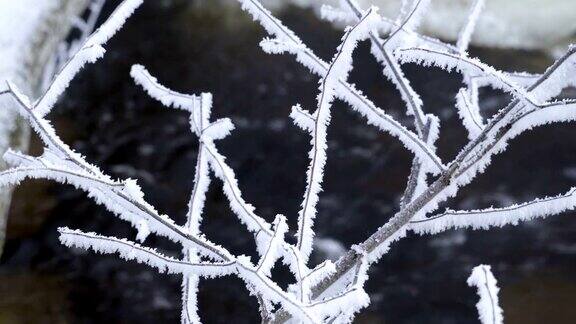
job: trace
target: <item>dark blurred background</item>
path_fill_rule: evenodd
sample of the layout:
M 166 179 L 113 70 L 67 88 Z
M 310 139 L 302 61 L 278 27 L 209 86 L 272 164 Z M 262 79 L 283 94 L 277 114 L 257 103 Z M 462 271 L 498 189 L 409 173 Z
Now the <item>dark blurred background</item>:
M 318 79 L 288 56 L 266 56 L 257 45 L 265 33 L 234 3 L 229 6 L 184 0 L 148 1 L 109 44 L 106 58 L 82 72 L 50 117 L 64 141 L 114 177 L 138 179 L 150 203 L 182 224 L 192 184 L 198 140 L 190 133 L 187 114 L 163 108 L 132 82 L 128 74 L 132 64 L 143 64 L 166 86 L 188 93 L 212 92 L 214 96 L 214 118 L 231 117 L 238 129 L 217 145 L 237 174 L 245 199 L 256 207 L 261 216 L 271 221 L 278 212 L 287 215 L 294 229 L 305 182 L 309 137 L 288 119 L 291 106 L 298 103 L 311 110 L 315 105 Z M 453 231 L 432 237 L 411 236 L 397 244 L 371 271 L 367 286 L 372 304 L 357 317 L 356 323 L 478 323 L 475 290 L 465 283 L 473 266 L 490 263 L 500 284 L 502 305 L 508 323 L 574 323 L 576 286 L 576 228 L 572 212 L 550 218 L 487 232 Z M 181 276 L 160 274 L 143 265 L 60 246 L 55 228 L 63 226 L 134 239 L 135 231 L 73 188 L 44 181 L 28 181 L 16 190 L 8 226 L 8 241 L 0 262 L 0 323 L 179 323 Z M 377 130 L 339 101 L 333 107 L 333 122 L 329 130 L 329 158 L 316 226 L 318 240 L 313 262 L 336 257 L 346 249 L 365 238 L 396 212 L 413 157 L 395 139 Z M 568 191 L 576 180 L 576 125 L 565 124 L 538 129 L 513 141 L 508 151 L 496 158 L 490 169 L 445 205 L 454 208 L 498 207 Z M 425 110 L 442 118 L 439 153 L 446 162 L 466 143 L 466 134 L 454 109 L 454 97 L 461 84 L 461 76 L 406 64 L 405 71 L 425 103 Z M 257 303 L 236 278 L 201 281 L 200 314 L 206 323 L 258 323 Z M 214 181 L 210 189 L 202 229 L 214 241 L 230 248 L 233 252 L 254 255 L 253 239 L 232 213 L 218 183 Z M 366 43 L 357 51 L 352 79 L 376 103 L 398 119 L 410 125 L 401 99 L 391 83 L 385 80 Z M 290 6 L 278 14 L 320 57 L 331 59 L 342 32 L 321 21 L 310 11 Z M 472 54 L 504 70 L 542 71 L 552 62 L 544 53 L 474 48 Z M 511 99 L 495 91 L 482 91 L 482 111 L 487 117 Z M 145 243 L 178 257 L 179 246 L 152 236 Z M 285 269 L 277 269 L 276 276 L 285 284 L 289 279 Z M 33 138 L 32 153 L 41 153 L 40 140 Z M 118 1 L 109 1 L 103 16 L 109 14 Z

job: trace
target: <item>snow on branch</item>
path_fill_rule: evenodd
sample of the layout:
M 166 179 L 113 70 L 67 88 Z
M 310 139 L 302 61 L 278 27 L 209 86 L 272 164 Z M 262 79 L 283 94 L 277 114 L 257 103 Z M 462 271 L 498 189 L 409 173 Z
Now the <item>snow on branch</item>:
M 480 299 L 476 306 L 479 314 L 479 318 L 482 324 L 503 324 L 503 312 L 499 305 L 499 300 L 498 295 L 499 289 L 497 286 L 497 282 L 491 271 L 491 267 L 487 265 L 480 265 L 475 267 L 467 281 L 469 286 L 476 286 Z
M 134 260 L 139 263 L 146 264 L 157 269 L 161 272 L 181 274 L 188 274 L 192 273 L 199 276 L 210 278 L 214 278 L 229 275 L 235 272 L 235 262 L 203 262 L 195 263 L 187 262 L 163 255 L 155 250 L 125 239 L 121 239 L 99 235 L 95 233 L 88 233 L 77 230 L 71 230 L 67 228 L 59 228 L 60 240 L 64 245 L 93 251 L 103 254 L 119 254 L 123 259 L 130 260 Z
M 521 222 L 527 221 L 559 214 L 576 208 L 576 188 L 572 188 L 567 193 L 552 197 L 539 198 L 532 201 L 503 208 L 492 208 L 468 211 L 459 211 L 447 210 L 446 212 L 421 220 L 410 221 L 410 229 L 415 232 L 421 234 L 436 234 L 450 229 L 467 228 L 488 230 L 493 227 L 501 227 L 507 225 L 517 225 Z
M 165 106 L 183 109 L 191 112 L 195 110 L 194 108 L 198 101 L 197 96 L 184 94 L 171 90 L 158 83 L 157 79 L 150 74 L 142 65 L 133 65 L 131 71 L 131 75 L 135 82 L 139 85 L 153 98 L 159 101 Z

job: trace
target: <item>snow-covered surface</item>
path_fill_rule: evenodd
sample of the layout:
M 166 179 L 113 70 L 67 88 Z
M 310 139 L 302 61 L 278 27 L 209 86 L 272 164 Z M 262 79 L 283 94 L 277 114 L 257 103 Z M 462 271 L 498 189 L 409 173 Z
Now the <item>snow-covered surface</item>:
M 29 46 L 33 39 L 39 24 L 45 14 L 55 7 L 54 6 L 59 2 L 55 0 L 44 0 L 40 1 L 34 0 L 0 0 L 0 77 L 4 79 L 17 73 L 21 68 L 20 64 L 24 58 Z M 19 87 L 24 87 L 20 83 Z
M 529 48 L 548 49 L 552 46 L 565 44 L 567 40 L 576 30 L 576 20 L 573 15 L 576 10 L 576 2 L 572 0 L 486 0 L 485 8 L 478 22 L 475 34 L 472 38 L 472 43 L 488 46 L 520 48 Z M 423 32 L 449 40 L 456 40 L 467 19 L 473 0 L 436 0 L 432 1 L 430 13 L 423 22 Z M 280 8 L 289 3 L 305 6 L 311 6 L 318 10 L 324 4 L 337 6 L 340 0 L 264 0 L 263 3 L 270 8 Z M 380 7 L 382 15 L 394 18 L 400 9 L 401 0 L 358 0 L 359 4 L 364 8 L 374 5 Z
M 27 57 L 34 39 L 35 33 L 42 21 L 43 16 L 57 5 L 58 0 L 44 0 L 40 1 L 34 0 L 0 0 L 0 90 L 6 89 L 5 80 L 10 80 L 15 83 L 22 89 L 28 92 L 27 83 L 25 78 L 23 65 Z M 14 121 L 16 114 L 15 110 L 7 108 L 3 104 L 0 110 L 0 149 L 3 153 L 9 144 L 10 135 L 14 130 L 15 125 Z M 6 102 L 4 98 L 0 98 L 0 103 Z

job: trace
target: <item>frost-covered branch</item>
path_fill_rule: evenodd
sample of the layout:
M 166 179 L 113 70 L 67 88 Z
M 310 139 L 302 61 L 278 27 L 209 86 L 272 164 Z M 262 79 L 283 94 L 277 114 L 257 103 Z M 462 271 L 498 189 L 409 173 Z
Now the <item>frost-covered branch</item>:
M 472 273 L 468 279 L 467 282 L 469 286 L 476 286 L 480 299 L 476 306 L 478 310 L 480 320 L 482 324 L 503 324 L 503 312 L 499 305 L 499 300 L 498 295 L 499 289 L 497 286 L 497 282 L 491 271 L 491 267 L 487 265 L 479 265 L 473 269 Z
M 339 81 L 346 81 L 349 73 L 352 69 L 352 54 L 358 43 L 367 37 L 376 19 L 375 10 L 370 9 L 359 21 L 354 27 L 350 28 L 342 38 L 342 42 L 328 69 L 326 74 L 320 82 L 320 93 L 318 97 L 318 102 L 312 133 L 312 149 L 309 154 L 310 164 L 307 173 L 307 185 L 299 216 L 297 237 L 298 241 L 297 246 L 302 253 L 303 259 L 307 261 L 312 251 L 313 229 L 313 221 L 316 215 L 316 208 L 323 179 L 324 168 L 327 158 L 326 154 L 327 144 L 327 130 L 331 117 L 331 108 Z
M 491 208 L 478 210 L 464 211 L 460 211 L 448 210 L 443 213 L 431 216 L 425 219 L 410 221 L 410 229 L 415 232 L 421 234 L 436 234 L 440 232 L 452 229 L 464 228 L 481 229 L 485 230 L 494 227 L 501 227 L 507 225 L 516 225 L 524 221 L 556 215 L 569 210 L 574 210 L 576 207 L 576 188 L 571 188 L 567 193 L 552 197 L 539 198 L 532 201 L 501 208 Z
M 155 250 L 125 239 L 104 236 L 94 233 L 88 233 L 77 230 L 71 230 L 67 228 L 59 228 L 60 240 L 64 245 L 89 250 L 103 254 L 119 254 L 123 259 L 136 261 L 153 267 L 157 269 L 161 272 L 181 274 L 193 274 L 197 276 L 212 278 L 229 275 L 234 273 L 235 262 L 230 261 L 226 262 L 196 262 L 184 261 L 163 255 Z

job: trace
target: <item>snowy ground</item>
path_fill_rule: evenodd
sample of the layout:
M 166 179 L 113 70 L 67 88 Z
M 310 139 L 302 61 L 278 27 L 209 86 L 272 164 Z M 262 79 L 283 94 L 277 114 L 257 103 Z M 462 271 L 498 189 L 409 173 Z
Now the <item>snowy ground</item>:
M 0 0 L 0 76 L 2 79 L 13 78 L 20 73 L 28 50 L 43 15 L 58 3 L 54 0 L 44 0 L 40 1 L 34 0 Z
M 473 38 L 473 43 L 486 46 L 538 49 L 548 50 L 552 48 L 566 45 L 576 30 L 576 2 L 572 0 L 549 0 L 545 1 L 537 0 L 485 0 L 485 8 L 478 25 L 478 29 Z M 474 0 L 431 0 L 432 14 L 428 16 L 423 26 L 428 33 L 450 40 L 455 40 L 469 12 L 470 7 Z M 371 5 L 379 7 L 383 16 L 394 17 L 398 13 L 401 0 L 355 0 L 366 9 Z M 278 8 L 289 3 L 305 6 L 312 6 L 319 10 L 322 5 L 326 4 L 337 6 L 341 0 L 264 0 L 268 7 Z
M 44 13 L 48 12 L 58 2 L 54 0 L 45 0 L 41 1 L 33 0 L 0 0 L 0 90 L 5 89 L 5 81 L 8 80 L 15 82 L 19 87 L 28 91 L 24 67 L 39 24 L 41 21 Z M 14 111 L 10 109 L 0 109 L 0 151 L 4 152 L 8 145 L 9 137 L 14 130 Z

